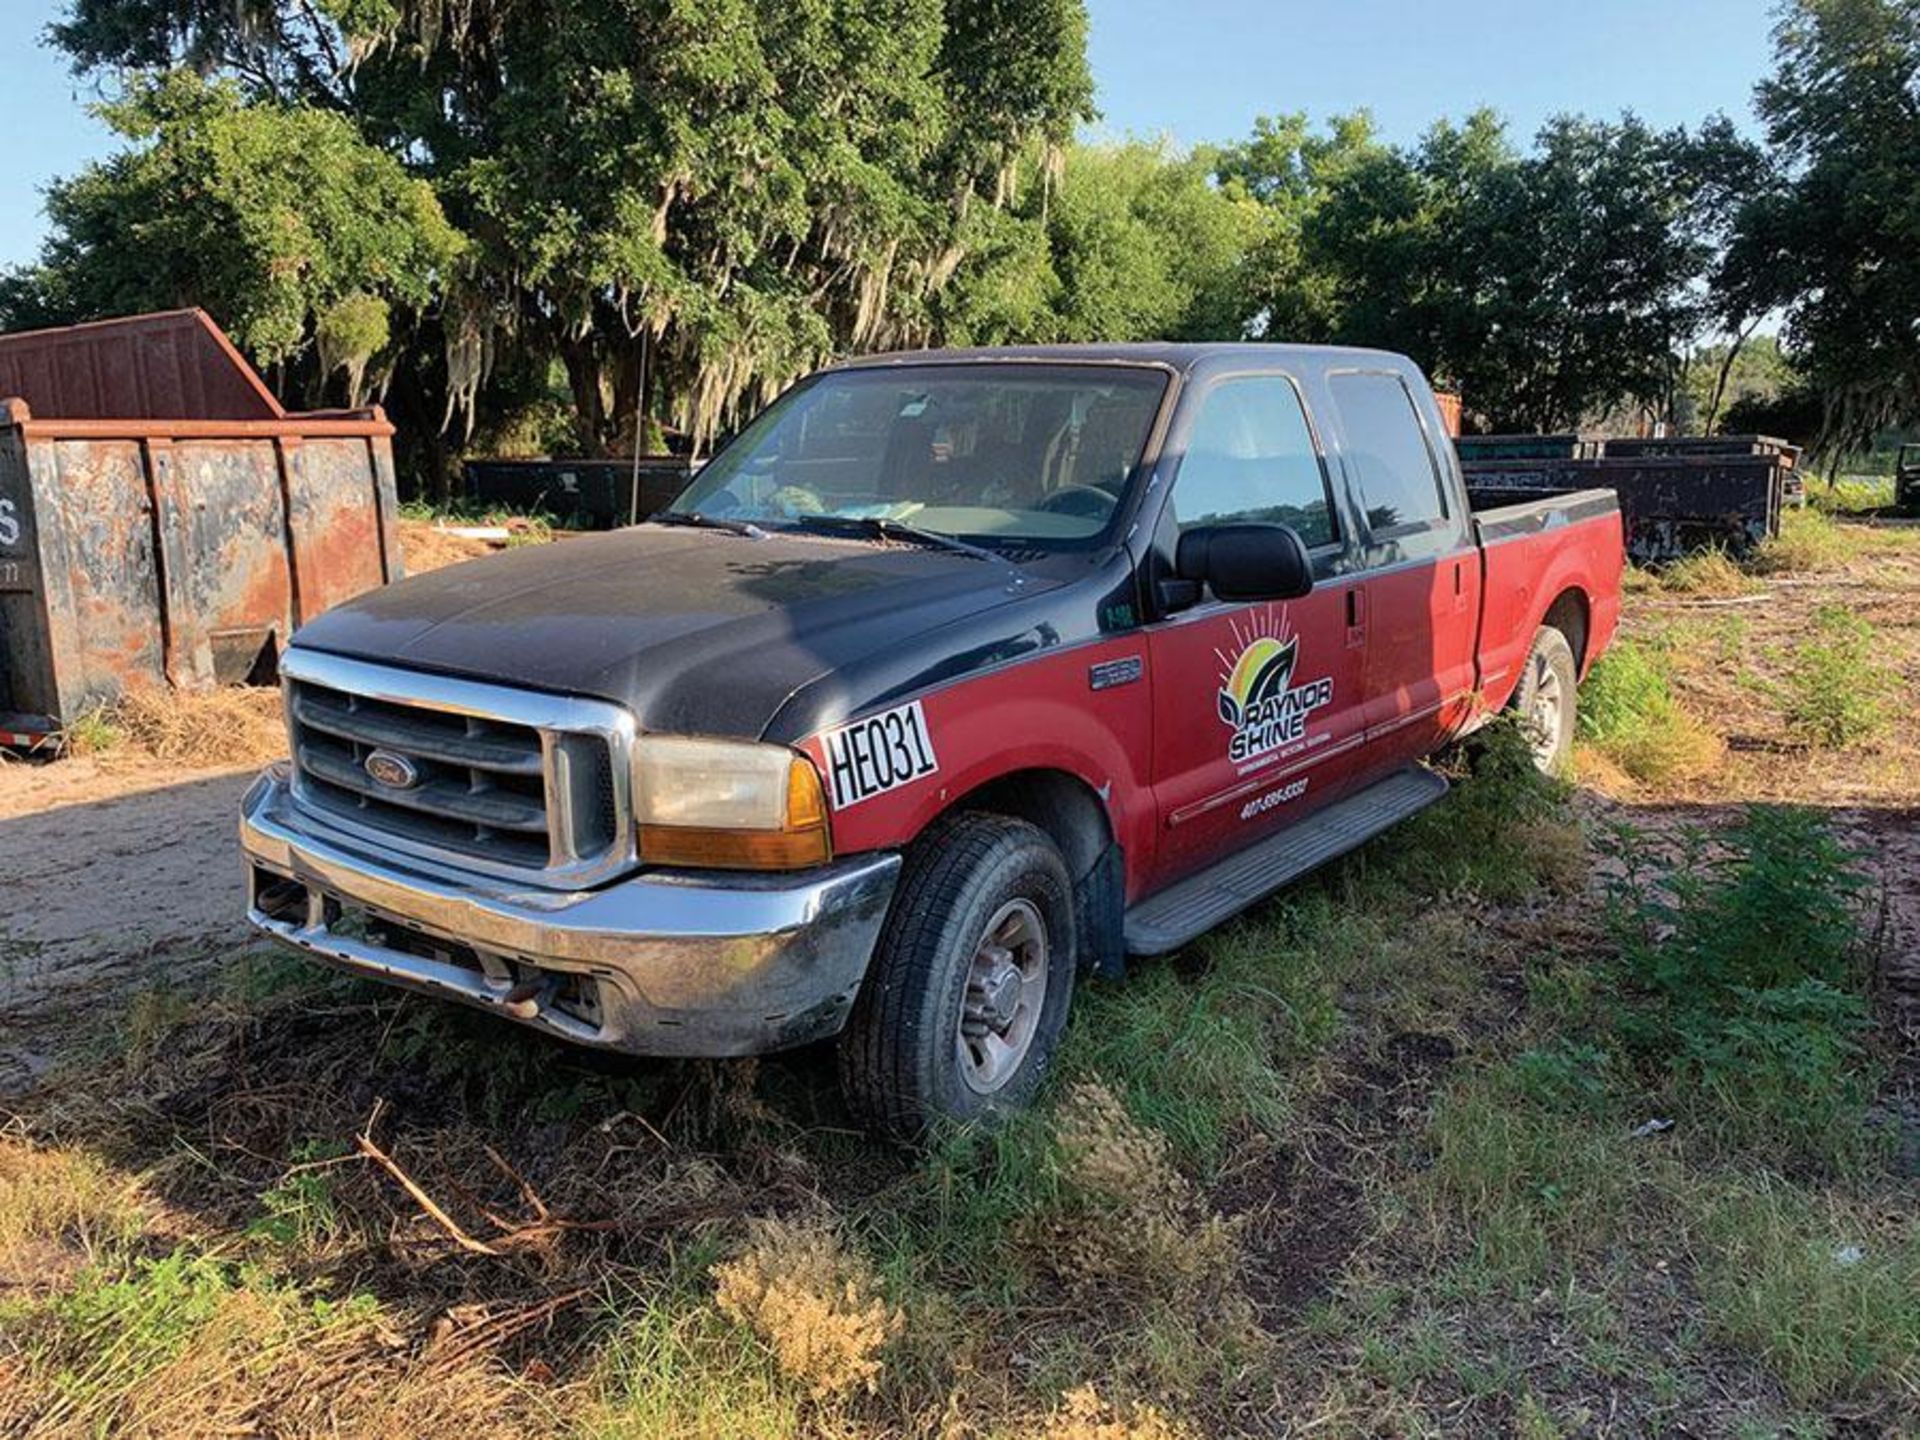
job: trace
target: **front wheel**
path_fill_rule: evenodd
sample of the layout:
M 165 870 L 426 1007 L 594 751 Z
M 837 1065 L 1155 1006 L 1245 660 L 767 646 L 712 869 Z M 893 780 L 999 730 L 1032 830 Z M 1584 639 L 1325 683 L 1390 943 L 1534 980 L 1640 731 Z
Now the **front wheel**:
M 1522 720 L 1536 766 L 1544 773 L 1556 775 L 1563 771 L 1571 751 L 1575 731 L 1577 696 L 1577 668 L 1571 646 L 1561 630 L 1544 626 L 1536 634 L 1511 704 Z
M 1031 823 L 988 814 L 961 814 L 937 823 L 910 851 L 868 977 L 839 1044 L 840 1075 L 850 1108 L 870 1130 L 910 1140 L 940 1120 L 989 1121 L 1026 1105 L 1043 1082 L 1066 1021 L 1074 976 L 1076 943 L 1071 879 L 1058 848 Z

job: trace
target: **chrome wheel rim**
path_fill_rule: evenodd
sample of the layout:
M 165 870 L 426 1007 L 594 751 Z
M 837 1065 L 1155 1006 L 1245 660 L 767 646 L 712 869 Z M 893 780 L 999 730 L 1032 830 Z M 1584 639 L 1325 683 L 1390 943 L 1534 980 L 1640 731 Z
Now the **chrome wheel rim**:
M 1551 770 L 1558 758 L 1564 725 L 1565 696 L 1560 674 L 1544 655 L 1534 661 L 1534 688 L 1526 714 L 1535 764 L 1542 770 Z
M 1004 1087 L 1019 1070 L 1031 1047 L 1045 1003 L 1049 953 L 1047 927 L 1034 902 L 1020 897 L 1003 903 L 984 927 L 967 974 L 965 995 L 955 1037 L 960 1072 L 970 1090 L 989 1095 Z

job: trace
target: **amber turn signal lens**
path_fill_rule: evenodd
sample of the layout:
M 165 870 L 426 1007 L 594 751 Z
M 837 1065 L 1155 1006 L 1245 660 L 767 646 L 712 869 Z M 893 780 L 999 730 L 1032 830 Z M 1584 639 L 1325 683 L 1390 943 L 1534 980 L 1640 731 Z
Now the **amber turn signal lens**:
M 640 855 L 645 864 L 705 868 L 771 870 L 798 869 L 826 863 L 833 855 L 825 799 L 818 773 L 809 760 L 795 755 L 789 767 L 785 792 L 785 827 L 779 830 L 722 828 L 644 824 L 639 827 Z
M 764 832 L 648 826 L 640 830 L 641 858 L 647 864 L 701 868 L 775 870 L 798 869 L 826 863 L 831 857 L 831 845 L 824 828 L 805 832 Z

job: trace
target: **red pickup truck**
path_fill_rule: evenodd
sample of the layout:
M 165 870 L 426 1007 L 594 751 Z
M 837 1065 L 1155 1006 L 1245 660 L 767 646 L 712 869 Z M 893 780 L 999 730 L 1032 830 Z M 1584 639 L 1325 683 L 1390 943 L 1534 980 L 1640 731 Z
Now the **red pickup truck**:
M 1527 715 L 1543 766 L 1558 764 L 1571 740 L 1576 684 L 1614 635 L 1624 558 L 1614 495 L 1592 490 L 1475 512 L 1428 384 L 1406 358 L 1384 352 L 1262 344 L 1041 348 L 881 356 L 805 379 L 754 420 L 649 524 L 476 562 L 376 591 L 309 624 L 282 658 L 293 753 L 248 793 L 242 823 L 254 924 L 331 964 L 482 1007 L 568 1040 L 639 1054 L 733 1056 L 837 1038 L 849 1104 L 874 1129 L 911 1135 L 936 1118 L 988 1118 L 1032 1096 L 1063 1032 L 1076 975 L 1171 951 L 1445 792 L 1422 759 L 1506 706 Z

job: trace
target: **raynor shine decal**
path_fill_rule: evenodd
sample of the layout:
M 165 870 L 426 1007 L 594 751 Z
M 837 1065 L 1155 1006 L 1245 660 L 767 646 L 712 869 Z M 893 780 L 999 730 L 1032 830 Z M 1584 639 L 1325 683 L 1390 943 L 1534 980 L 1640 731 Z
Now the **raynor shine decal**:
M 1326 676 L 1296 687 L 1292 683 L 1299 657 L 1300 639 L 1292 630 L 1285 609 L 1248 612 L 1244 629 L 1240 620 L 1230 621 L 1235 647 L 1231 653 L 1216 651 L 1224 669 L 1218 696 L 1218 718 L 1232 730 L 1228 756 L 1237 764 L 1250 761 L 1303 739 L 1310 714 L 1332 700 L 1332 679 Z
M 822 737 L 834 810 L 838 811 L 936 772 L 938 765 L 921 703 L 917 701 L 849 723 L 825 733 Z

